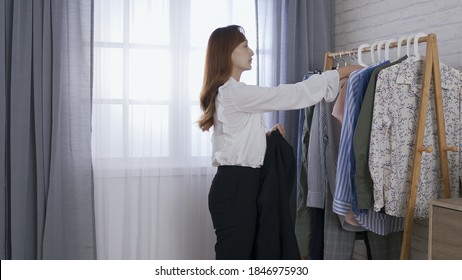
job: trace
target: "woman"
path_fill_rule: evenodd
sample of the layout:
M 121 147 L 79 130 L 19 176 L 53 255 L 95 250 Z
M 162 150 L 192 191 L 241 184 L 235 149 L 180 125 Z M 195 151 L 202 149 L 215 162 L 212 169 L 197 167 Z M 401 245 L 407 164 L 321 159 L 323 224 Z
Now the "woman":
M 266 137 L 262 113 L 271 111 L 299 109 L 314 105 L 323 99 L 331 103 L 337 96 L 339 79 L 348 76 L 356 67 L 351 67 L 325 72 L 320 75 L 314 75 L 302 82 L 274 87 L 261 87 L 248 85 L 239 82 L 242 72 L 250 69 L 254 52 L 250 49 L 242 28 L 236 25 L 232 25 L 216 29 L 210 36 L 208 43 L 203 84 L 200 96 L 200 103 L 203 114 L 198 122 L 200 128 L 204 131 L 209 130 L 213 125 L 212 146 L 213 144 L 212 165 L 218 167 L 209 194 L 209 208 L 216 232 L 217 240 L 215 247 L 216 259 L 251 259 L 257 219 L 257 197 L 259 185 L 260 171 L 266 151 Z M 276 125 L 268 133 L 278 129 L 283 136 L 285 132 L 281 125 Z

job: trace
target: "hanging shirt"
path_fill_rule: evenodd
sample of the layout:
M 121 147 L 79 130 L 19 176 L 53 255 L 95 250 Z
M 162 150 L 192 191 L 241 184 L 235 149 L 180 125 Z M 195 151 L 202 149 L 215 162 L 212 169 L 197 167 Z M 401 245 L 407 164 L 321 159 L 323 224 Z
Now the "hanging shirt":
M 313 118 L 312 131 L 310 135 L 310 139 L 308 167 L 308 175 L 307 179 L 309 183 L 308 187 L 307 206 L 319 208 L 324 208 L 326 192 L 326 189 L 330 189 L 331 193 L 335 193 L 336 181 L 336 174 L 339 142 L 340 138 L 342 124 L 338 119 L 333 116 L 333 109 L 338 101 L 329 103 L 322 101 L 316 105 Z M 351 212 L 347 215 L 337 215 L 343 229 L 351 231 L 364 231 L 363 227 L 357 223 Z M 340 80 L 339 98 L 342 91 L 346 91 L 348 78 Z
M 324 209 L 324 192 L 327 181 L 325 170 L 325 157 L 322 136 L 322 117 L 320 113 L 321 102 L 315 106 L 313 116 L 310 137 L 309 139 L 307 167 L 307 180 L 308 184 L 306 202 L 306 207 L 319 208 Z
M 212 166 L 229 165 L 247 166 L 257 168 L 262 166 L 266 148 L 266 139 L 265 128 L 262 113 L 271 111 L 297 109 L 308 107 L 320 101 L 324 98 L 328 101 L 334 100 L 338 92 L 339 75 L 337 71 L 327 71 L 320 74 L 312 75 L 309 79 L 293 84 L 281 85 L 277 87 L 263 87 L 247 85 L 232 78 L 219 88 L 216 103 L 216 112 L 214 116 L 214 130 L 212 136 Z
M 355 160 L 353 150 L 353 134 L 359 114 L 362 102 L 371 74 L 376 67 L 390 62 L 387 61 L 355 71 L 350 75 L 345 102 L 344 119 L 342 124 L 342 128 L 339 146 L 339 154 L 337 167 L 336 186 L 334 197 L 333 208 L 334 212 L 341 215 L 347 215 L 352 210 L 354 216 L 358 223 L 366 229 L 378 234 L 385 235 L 394 232 L 402 230 L 404 226 L 403 219 L 376 212 L 371 210 L 364 210 L 360 211 L 357 207 L 357 199 L 354 186 L 354 182 Z
M 339 93 L 332 111 L 332 115 L 342 123 L 343 121 L 345 99 L 347 88 L 347 83 L 348 79 L 344 79 L 344 82 L 340 81 L 339 88 L 340 88 Z
M 355 161 L 353 151 L 353 135 L 364 94 L 372 72 L 378 65 L 373 65 L 357 70 L 350 74 L 348 81 L 347 92 L 345 98 L 344 114 L 340 139 L 338 161 L 336 177 L 336 187 L 334 195 L 334 202 L 333 209 L 337 214 L 346 215 L 356 201 L 356 195 L 353 188 L 354 180 Z
M 369 166 L 374 184 L 374 207 L 377 212 L 384 207 L 385 212 L 393 216 L 404 217 L 407 209 L 407 200 L 410 190 L 412 168 L 415 146 L 416 132 L 423 76 L 424 61 L 410 58 L 401 63 L 385 69 L 379 73 L 376 88 L 371 134 Z M 429 201 L 441 197 L 442 185 L 438 145 L 433 85 L 430 89 L 423 144 L 433 148 L 433 152 L 422 154 L 421 166 L 418 184 L 415 212 L 415 218 L 427 218 L 429 214 Z M 460 151 L 461 112 L 460 108 L 462 92 L 462 72 L 440 63 L 443 107 L 446 131 L 447 146 L 457 146 Z M 460 173 L 460 153 L 456 152 L 448 152 L 448 164 L 452 197 L 458 197 L 457 190 Z
M 357 196 L 358 209 L 371 209 L 374 207 L 373 192 L 373 183 L 369 169 L 369 156 L 370 136 L 372 121 L 376 83 L 379 72 L 386 68 L 401 62 L 407 59 L 407 55 L 392 63 L 380 66 L 375 69 L 372 74 L 365 93 L 357 123 L 354 132 L 354 152 L 356 164 L 355 180 L 355 184 Z
M 302 128 L 301 145 L 301 161 L 300 163 L 297 194 L 296 219 L 295 220 L 295 233 L 302 258 L 309 256 L 310 249 L 311 227 L 311 209 L 307 207 L 306 202 L 308 187 L 307 174 L 308 156 L 307 151 L 309 144 L 309 138 L 314 108 L 316 106 L 312 106 L 304 109 L 304 116 Z
M 341 124 L 342 123 L 332 117 L 333 108 L 339 103 L 338 99 L 346 90 L 348 78 L 343 78 L 339 83 L 339 93 L 335 102 L 319 102 L 314 109 L 313 119 L 310 137 L 309 141 L 310 145 L 308 149 L 308 158 L 307 179 L 308 183 L 307 204 L 308 207 L 324 208 L 325 198 L 325 190 L 329 182 L 335 190 L 335 182 L 338 151 L 338 144 L 340 136 Z

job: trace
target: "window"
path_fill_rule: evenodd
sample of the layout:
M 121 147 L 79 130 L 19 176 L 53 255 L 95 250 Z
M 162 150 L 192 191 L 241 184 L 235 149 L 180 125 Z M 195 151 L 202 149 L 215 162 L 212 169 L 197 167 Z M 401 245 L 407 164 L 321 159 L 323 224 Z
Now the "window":
M 208 37 L 215 28 L 232 24 L 244 26 L 250 45 L 256 47 L 256 30 L 254 1 L 242 0 L 95 0 L 95 7 L 93 130 L 92 144 L 93 156 L 97 163 L 118 165 L 122 168 L 128 163 L 140 164 L 141 168 L 150 167 L 157 168 L 162 166 L 181 167 L 184 162 L 194 161 L 200 166 L 210 166 L 211 146 L 210 139 L 211 133 L 202 133 L 195 123 L 200 116 L 199 95 L 203 74 L 203 67 Z M 242 80 L 250 84 L 256 84 L 256 68 L 242 76 Z

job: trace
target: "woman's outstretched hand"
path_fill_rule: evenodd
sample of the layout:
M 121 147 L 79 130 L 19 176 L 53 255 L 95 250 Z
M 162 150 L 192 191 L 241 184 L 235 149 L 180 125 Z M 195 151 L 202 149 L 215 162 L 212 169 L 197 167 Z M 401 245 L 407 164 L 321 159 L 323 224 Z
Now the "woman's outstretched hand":
M 282 136 L 285 137 L 285 131 L 284 127 L 280 124 L 276 124 L 276 125 L 272 127 L 269 131 L 266 132 L 267 136 L 270 136 L 272 132 L 277 130 L 278 131 L 279 131 Z
M 337 69 L 337 70 L 339 74 L 339 79 L 348 78 L 351 73 L 356 70 L 363 68 L 362 66 L 358 65 L 353 65 L 349 66 L 343 67 Z

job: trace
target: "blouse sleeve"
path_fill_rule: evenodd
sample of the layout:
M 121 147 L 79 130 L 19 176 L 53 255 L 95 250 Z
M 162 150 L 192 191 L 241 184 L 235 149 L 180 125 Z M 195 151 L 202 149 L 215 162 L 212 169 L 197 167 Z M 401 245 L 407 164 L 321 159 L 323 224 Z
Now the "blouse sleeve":
M 283 84 L 276 87 L 264 87 L 248 85 L 241 83 L 237 83 L 232 86 L 230 94 L 235 106 L 241 111 L 251 113 L 261 113 L 271 111 L 299 109 L 309 107 L 319 102 L 323 98 L 328 102 L 333 101 L 338 94 L 339 80 L 338 72 L 334 70 L 330 70 L 322 73 L 313 75 L 304 81 L 293 84 Z

